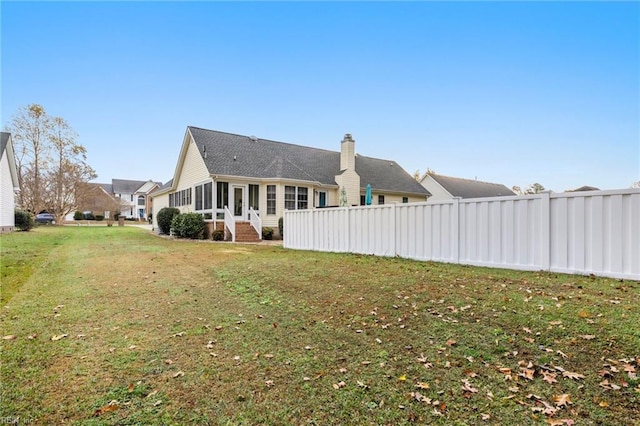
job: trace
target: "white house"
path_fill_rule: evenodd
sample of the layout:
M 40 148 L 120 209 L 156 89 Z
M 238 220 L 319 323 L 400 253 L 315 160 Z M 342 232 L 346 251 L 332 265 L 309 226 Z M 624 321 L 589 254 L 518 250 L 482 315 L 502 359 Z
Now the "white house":
M 16 194 L 19 190 L 19 185 L 13 145 L 10 133 L 5 132 L 1 132 L 0 139 L 0 233 L 10 232 L 14 229 L 15 223 L 15 218 L 14 214 L 16 206 Z
M 421 180 L 421 185 L 427 189 L 430 193 L 429 201 L 439 201 L 451 199 L 456 197 L 463 198 L 478 198 L 502 196 L 511 196 L 516 195 L 513 191 L 506 187 L 505 185 L 475 180 L 446 176 L 428 172 Z
M 119 179 L 112 179 L 111 184 L 97 183 L 104 191 L 113 196 L 120 199 L 122 207 L 119 215 L 129 218 L 133 218 L 141 220 L 147 220 L 148 216 L 151 212 L 151 201 L 149 194 L 161 186 L 161 183 L 150 180 L 146 181 Z
M 355 142 L 350 134 L 346 134 L 340 145 L 341 151 L 331 151 L 211 130 L 189 126 L 186 131 L 173 179 L 153 193 L 153 219 L 156 226 L 157 212 L 164 207 L 177 207 L 183 212 L 200 212 L 210 224 L 210 228 L 223 229 L 225 221 L 245 222 L 253 220 L 256 231 L 263 225 L 277 230 L 279 218 L 283 216 L 284 210 L 318 208 L 339 205 L 340 194 L 343 188 L 349 205 L 364 204 L 367 184 L 371 186 L 374 204 L 399 203 L 426 201 L 429 192 L 394 161 L 367 157 L 355 153 Z

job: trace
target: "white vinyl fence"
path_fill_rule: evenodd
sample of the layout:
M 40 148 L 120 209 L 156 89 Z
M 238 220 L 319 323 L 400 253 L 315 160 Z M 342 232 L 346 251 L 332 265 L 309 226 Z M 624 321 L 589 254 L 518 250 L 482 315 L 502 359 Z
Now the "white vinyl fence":
M 368 254 L 503 268 L 585 274 L 640 280 L 640 189 L 566 193 L 472 199 L 455 199 L 451 201 L 286 211 L 284 215 L 284 248 L 295 249 Z

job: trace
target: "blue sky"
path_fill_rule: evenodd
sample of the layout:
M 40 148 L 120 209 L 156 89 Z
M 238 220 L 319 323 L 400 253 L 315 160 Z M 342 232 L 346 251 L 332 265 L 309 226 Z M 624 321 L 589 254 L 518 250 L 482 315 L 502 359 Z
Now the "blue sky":
M 185 129 L 189 125 L 338 151 L 344 133 L 353 133 L 358 154 L 397 161 L 409 173 L 430 168 L 441 174 L 522 186 L 537 182 L 557 192 L 588 184 L 605 189 L 625 188 L 640 179 L 640 9 L 639 2 L 281 2 L 13 2 L 1 1 L 1 123 L 6 126 L 20 106 L 39 102 L 50 114 L 62 116 L 75 128 L 101 183 L 115 178 L 166 181 L 172 178 Z

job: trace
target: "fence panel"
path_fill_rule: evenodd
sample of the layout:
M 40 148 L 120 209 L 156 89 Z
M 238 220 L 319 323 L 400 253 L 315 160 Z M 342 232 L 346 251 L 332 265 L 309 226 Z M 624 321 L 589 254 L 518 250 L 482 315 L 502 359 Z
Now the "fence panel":
M 534 195 L 406 204 L 319 209 L 285 212 L 284 248 L 369 254 L 507 268 L 601 275 L 619 278 L 640 279 L 640 190 L 629 190 L 552 194 L 546 193 Z

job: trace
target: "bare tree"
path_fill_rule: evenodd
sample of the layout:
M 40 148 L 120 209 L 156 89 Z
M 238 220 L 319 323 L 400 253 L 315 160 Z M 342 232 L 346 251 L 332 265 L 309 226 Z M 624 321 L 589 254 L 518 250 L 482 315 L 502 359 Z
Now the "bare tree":
M 637 181 L 633 183 L 631 187 L 634 188 L 640 188 L 640 181 Z
M 520 186 L 518 186 L 514 185 L 511 189 L 517 195 L 524 195 L 524 193 Z
M 47 174 L 46 196 L 47 196 L 46 204 L 52 212 L 55 212 L 57 223 L 61 223 L 66 215 L 75 210 L 79 200 L 75 199 L 75 188 L 80 184 L 96 178 L 95 171 L 86 163 L 86 149 L 76 142 L 77 135 L 64 119 L 59 117 L 52 117 L 50 121 L 50 139 L 53 149 L 53 159 L 50 169 Z
M 21 190 L 19 194 L 18 202 L 22 208 L 36 214 L 45 208 L 45 200 L 43 196 L 42 185 L 45 171 L 50 161 L 50 150 L 47 142 L 50 126 L 48 117 L 43 107 L 37 104 L 22 107 L 15 116 L 7 130 L 12 134 L 19 182 Z
M 75 191 L 77 184 L 91 180 L 96 176 L 94 170 L 86 163 L 86 149 L 76 142 L 77 135 L 64 119 L 57 117 L 50 117 L 41 105 L 33 104 L 19 109 L 7 130 L 11 132 L 14 139 L 19 182 L 21 189 L 18 201 L 22 208 L 36 214 L 46 209 L 55 215 L 59 224 L 65 216 L 76 208 Z

